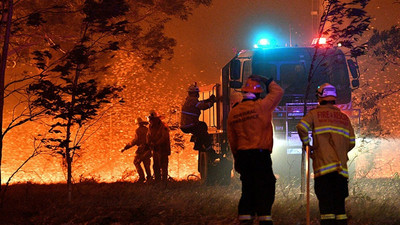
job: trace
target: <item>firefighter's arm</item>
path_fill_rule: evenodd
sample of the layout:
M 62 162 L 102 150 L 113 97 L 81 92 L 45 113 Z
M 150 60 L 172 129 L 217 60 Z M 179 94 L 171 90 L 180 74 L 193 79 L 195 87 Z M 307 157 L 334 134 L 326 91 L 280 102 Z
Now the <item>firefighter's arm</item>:
M 304 146 L 305 145 L 310 145 L 310 142 L 309 131 L 312 131 L 312 125 L 313 127 L 312 121 L 312 117 L 311 113 L 308 113 L 307 115 L 303 117 L 297 125 L 296 127 L 300 138 Z
M 271 81 L 268 86 L 268 92 L 269 92 L 266 96 L 262 101 L 262 103 L 264 108 L 272 110 L 276 108 L 281 100 L 284 93 L 284 91 L 275 81 Z
M 133 140 L 127 144 L 126 143 L 125 147 L 120 151 L 123 152 L 136 145 L 137 145 L 138 137 L 138 136 L 136 133 L 135 136 Z
M 355 146 L 355 134 L 353 126 L 352 127 L 351 123 L 350 121 L 349 134 L 349 138 L 350 142 L 349 151 L 353 149 Z
M 200 101 L 196 104 L 196 107 L 200 109 L 201 110 L 205 110 L 212 107 L 215 102 L 216 102 L 216 98 L 215 95 L 211 95 L 208 99 Z

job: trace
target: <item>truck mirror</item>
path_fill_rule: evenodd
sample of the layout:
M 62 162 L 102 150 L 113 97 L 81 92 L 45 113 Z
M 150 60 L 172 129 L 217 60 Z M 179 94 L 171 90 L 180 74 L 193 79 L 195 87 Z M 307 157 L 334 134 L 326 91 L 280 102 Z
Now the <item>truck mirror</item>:
M 234 89 L 238 89 L 242 87 L 242 82 L 238 81 L 230 81 L 229 83 L 229 87 Z
M 352 80 L 352 87 L 354 88 L 358 88 L 359 86 L 359 80 Z
M 232 80 L 236 80 L 240 79 L 241 64 L 239 60 L 232 60 L 230 64 L 230 79 Z
M 351 74 L 354 79 L 358 79 L 359 78 L 359 74 L 357 68 L 358 67 L 356 63 L 351 59 L 349 59 L 347 60 L 349 68 Z

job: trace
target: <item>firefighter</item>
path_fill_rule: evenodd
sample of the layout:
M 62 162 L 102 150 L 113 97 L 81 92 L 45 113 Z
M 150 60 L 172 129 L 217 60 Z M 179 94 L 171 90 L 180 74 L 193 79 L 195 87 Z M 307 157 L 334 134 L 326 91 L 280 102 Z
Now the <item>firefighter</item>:
M 241 224 L 252 224 L 255 217 L 257 214 L 260 225 L 273 224 L 271 214 L 271 210 L 275 197 L 275 184 L 276 180 L 272 168 L 271 154 L 273 145 L 272 113 L 279 103 L 284 93 L 282 88 L 271 79 L 256 75 L 252 75 L 247 80 L 245 85 L 242 89 L 243 100 L 240 103 L 233 107 L 228 116 L 227 126 L 228 138 L 230 146 L 235 162 L 235 169 L 240 175 L 240 179 L 242 182 L 242 193 L 238 207 L 238 218 Z M 263 84 L 268 93 L 263 99 L 260 95 L 264 93 Z
M 168 126 L 162 122 L 159 115 L 153 110 L 151 110 L 148 119 L 150 123 L 149 127 L 149 131 L 147 137 L 148 143 L 153 151 L 153 166 L 154 176 L 156 183 L 161 181 L 166 184 L 168 177 L 168 166 L 169 158 L 168 158 L 171 153 L 170 141 L 169 130 Z
M 345 210 L 345 199 L 348 195 L 348 169 L 347 164 L 348 158 L 347 154 L 355 145 L 355 136 L 353 128 L 349 119 L 346 114 L 342 113 L 339 108 L 334 106 L 336 98 L 336 88 L 328 83 L 326 83 L 318 87 L 317 96 L 319 104 L 315 109 L 311 110 L 302 118 L 297 127 L 300 138 L 304 146 L 310 145 L 310 141 L 309 132 L 312 131 L 312 145 L 311 157 L 313 161 L 313 165 L 315 186 L 315 192 L 319 201 L 319 207 L 321 218 L 321 225 L 347 225 L 347 218 Z
M 135 122 L 138 126 L 138 127 L 135 132 L 135 136 L 133 140 L 124 147 L 121 151 L 122 152 L 123 152 L 136 145 L 138 147 L 135 153 L 134 162 L 133 162 L 138 172 L 139 176 L 138 182 L 150 181 L 152 177 L 151 174 L 150 168 L 151 158 L 151 151 L 148 146 L 147 143 L 147 139 L 148 127 L 147 129 L 148 122 L 143 120 L 142 118 L 138 117 L 135 121 Z M 146 178 L 145 180 L 145 176 L 141 163 L 143 163 L 144 168 L 146 172 Z
M 199 88 L 195 82 L 194 84 L 190 85 L 188 89 L 188 94 L 182 107 L 181 118 L 181 130 L 185 133 L 189 133 L 193 134 L 195 140 L 195 144 L 194 149 L 201 151 L 212 151 L 212 137 L 208 132 L 208 128 L 206 123 L 202 121 L 198 121 L 202 110 L 205 110 L 213 106 L 216 101 L 215 95 L 211 95 L 208 99 L 200 101 L 198 100 L 199 96 Z

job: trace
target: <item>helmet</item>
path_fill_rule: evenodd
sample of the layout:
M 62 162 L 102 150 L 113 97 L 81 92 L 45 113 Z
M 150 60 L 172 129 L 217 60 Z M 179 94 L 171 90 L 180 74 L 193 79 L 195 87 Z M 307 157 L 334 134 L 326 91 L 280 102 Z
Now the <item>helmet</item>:
M 150 110 L 149 114 L 150 115 L 146 117 L 149 119 L 155 118 L 160 116 L 155 112 L 157 111 L 154 110 Z
M 197 86 L 197 82 L 195 82 L 195 83 L 190 85 L 188 89 L 188 92 L 199 92 L 199 87 Z
M 144 120 L 140 117 L 138 117 L 135 121 L 136 124 L 146 123 L 147 125 L 148 122 Z
M 332 85 L 328 83 L 325 83 L 319 86 L 318 85 L 317 93 L 317 97 L 322 100 L 328 101 L 332 101 L 336 100 L 337 95 L 336 92 L 336 88 Z
M 242 87 L 242 92 L 261 93 L 264 91 L 262 87 L 260 82 L 251 78 L 250 78 L 248 79 L 247 80 L 245 86 Z

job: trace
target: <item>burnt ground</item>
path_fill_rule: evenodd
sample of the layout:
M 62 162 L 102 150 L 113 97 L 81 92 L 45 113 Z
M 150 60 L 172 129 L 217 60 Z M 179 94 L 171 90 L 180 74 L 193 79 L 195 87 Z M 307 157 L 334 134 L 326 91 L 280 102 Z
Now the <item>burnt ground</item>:
M 233 180 L 229 186 L 207 186 L 198 181 L 189 181 L 171 182 L 166 186 L 155 184 L 143 184 L 123 182 L 117 183 L 104 183 L 88 182 L 75 184 L 73 190 L 72 201 L 68 202 L 66 184 L 39 185 L 35 184 L 17 184 L 9 187 L 3 207 L 0 212 L 0 224 L 84 224 L 88 225 L 101 224 L 146 224 L 150 225 L 189 224 L 237 224 L 237 204 L 241 193 L 239 180 Z M 347 207 L 350 225 L 367 225 L 380 224 L 391 225 L 400 224 L 400 182 L 397 178 L 386 180 L 358 180 L 350 183 L 350 195 L 347 201 Z M 299 224 L 305 224 L 305 209 L 297 184 L 278 180 L 275 202 L 273 208 L 274 225 Z M 319 224 L 318 219 L 319 215 L 316 198 L 311 192 L 311 224 Z

